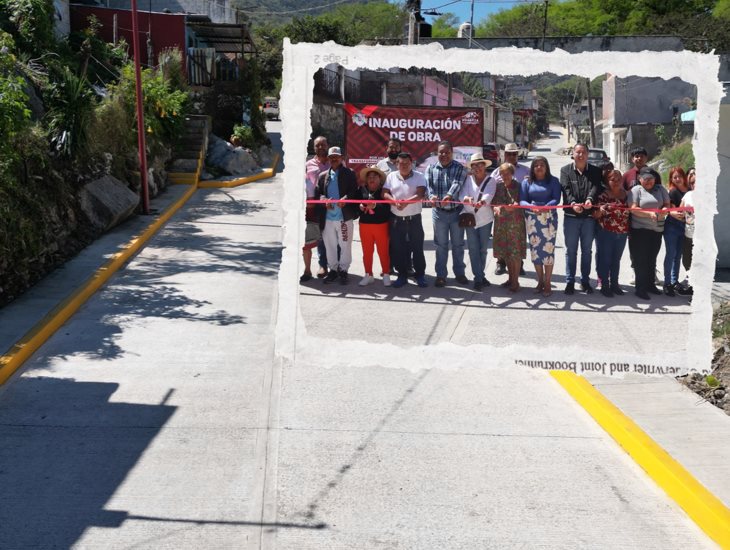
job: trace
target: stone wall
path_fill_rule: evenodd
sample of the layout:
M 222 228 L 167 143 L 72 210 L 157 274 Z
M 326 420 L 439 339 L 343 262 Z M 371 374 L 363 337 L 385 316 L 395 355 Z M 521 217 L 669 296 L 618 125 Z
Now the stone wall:
M 327 137 L 328 141 L 331 146 L 344 146 L 344 118 L 342 107 L 335 105 L 333 102 L 319 101 L 315 98 L 311 113 L 313 137 L 320 135 Z

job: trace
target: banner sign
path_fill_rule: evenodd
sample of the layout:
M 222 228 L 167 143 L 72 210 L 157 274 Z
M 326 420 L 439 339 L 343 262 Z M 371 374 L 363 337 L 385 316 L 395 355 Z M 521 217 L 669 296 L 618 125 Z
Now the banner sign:
M 388 139 L 392 137 L 400 139 L 402 143 L 402 151 L 411 153 L 415 165 L 419 171 L 429 164 L 437 163 L 437 148 L 440 141 L 449 140 L 454 147 L 454 159 L 465 164 L 471 154 L 482 151 L 483 139 L 483 111 L 477 108 L 381 105 L 369 105 L 345 103 L 343 107 L 345 111 L 345 154 L 347 165 L 354 170 L 377 163 L 385 154 Z

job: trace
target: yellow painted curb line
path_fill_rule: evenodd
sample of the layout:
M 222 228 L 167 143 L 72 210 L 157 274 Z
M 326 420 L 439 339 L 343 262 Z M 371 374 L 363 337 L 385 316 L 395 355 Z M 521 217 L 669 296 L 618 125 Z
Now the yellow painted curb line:
M 280 156 L 277 152 L 274 157 L 271 169 L 266 169 L 259 173 L 254 175 L 230 180 L 207 180 L 198 182 L 198 188 L 230 188 L 235 187 L 263 179 L 273 177 L 276 173 L 276 167 L 279 161 Z
M 730 509 L 711 493 L 682 466 L 654 441 L 634 422 L 604 396 L 585 379 L 569 371 L 550 371 L 552 376 L 641 467 L 690 517 L 705 533 L 722 547 L 730 549 Z
M 159 229 L 197 190 L 193 184 L 187 191 L 141 234 L 130 241 L 123 250 L 115 254 L 75 291 L 61 302 L 20 339 L 5 355 L 0 356 L 0 385 L 4 384 L 21 365 L 59 328 L 78 310 L 80 306 L 102 286 L 114 273 L 156 233 Z

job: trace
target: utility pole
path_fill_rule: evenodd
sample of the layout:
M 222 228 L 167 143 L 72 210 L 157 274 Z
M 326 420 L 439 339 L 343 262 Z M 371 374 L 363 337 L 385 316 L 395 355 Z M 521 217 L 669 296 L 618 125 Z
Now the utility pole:
M 144 118 L 140 62 L 138 21 L 137 16 L 137 0 L 131 0 L 132 14 L 132 39 L 135 70 L 136 98 L 138 142 L 138 150 L 140 169 L 142 208 L 144 214 L 149 214 L 149 195 L 147 175 L 147 165 Z
M 420 0 L 411 0 L 405 4 L 409 14 L 408 25 L 408 44 L 411 45 L 418 44 L 419 40 L 419 28 L 418 30 L 420 15 L 420 11 L 421 5 Z
M 591 147 L 596 147 L 596 143 L 595 130 L 593 108 L 592 104 L 591 87 L 591 83 L 589 78 L 586 78 L 587 95 L 588 105 L 589 120 L 590 130 L 590 141 Z
M 548 8 L 549 0 L 544 0 L 544 7 L 543 26 L 542 39 L 542 43 L 541 47 L 542 51 L 545 51 L 545 40 L 546 36 L 547 24 Z M 472 1 L 472 9 L 473 7 L 473 0 Z
M 470 27 L 469 40 L 468 47 L 470 50 L 472 46 L 472 42 L 474 31 L 474 0 L 471 0 L 470 15 Z

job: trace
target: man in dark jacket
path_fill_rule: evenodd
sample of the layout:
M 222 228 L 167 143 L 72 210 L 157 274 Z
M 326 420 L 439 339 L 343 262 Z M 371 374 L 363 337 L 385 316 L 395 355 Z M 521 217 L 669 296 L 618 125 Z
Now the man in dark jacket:
M 574 162 L 563 167 L 560 173 L 560 181 L 563 197 L 563 204 L 572 206 L 564 210 L 564 234 L 566 249 L 566 284 L 565 293 L 569 295 L 574 293 L 578 248 L 580 244 L 581 258 L 581 289 L 588 294 L 593 292 L 590 282 L 592 248 L 595 232 L 595 221 L 592 215 L 591 209 L 602 189 L 602 174 L 601 169 L 587 163 L 588 148 L 583 144 L 577 144 L 573 150 Z
M 342 154 L 339 147 L 331 147 L 328 151 L 329 169 L 320 174 L 315 191 L 315 199 L 328 199 L 328 203 L 320 208 L 320 224 L 327 255 L 329 272 L 324 279 L 324 283 L 331 283 L 339 278 L 341 284 L 346 284 L 348 280 L 348 272 L 352 256 L 353 222 L 359 215 L 357 204 L 341 202 L 347 199 L 357 199 L 358 186 L 356 174 L 342 163 Z M 340 254 L 338 259 L 337 250 L 340 246 Z

